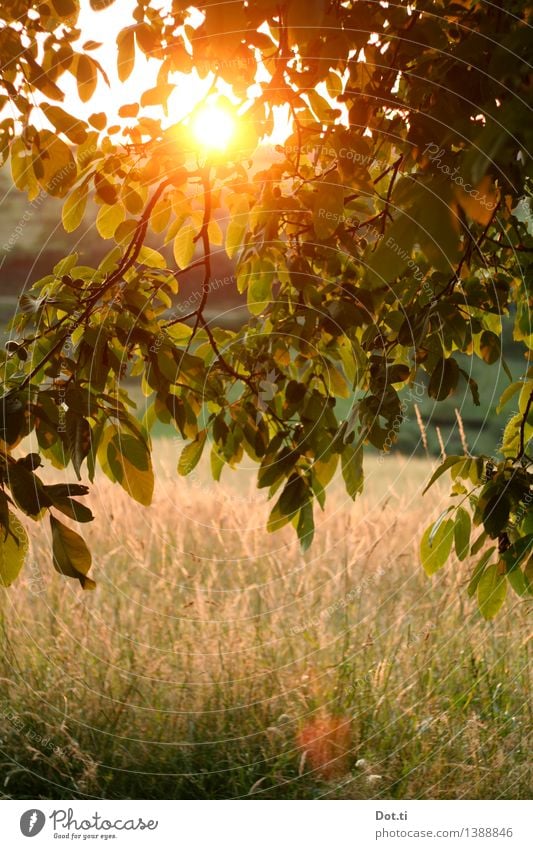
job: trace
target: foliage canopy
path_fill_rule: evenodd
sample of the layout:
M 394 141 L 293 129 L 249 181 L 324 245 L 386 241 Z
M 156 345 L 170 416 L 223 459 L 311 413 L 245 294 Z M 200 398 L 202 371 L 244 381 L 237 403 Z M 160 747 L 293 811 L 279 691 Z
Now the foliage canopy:
M 459 559 L 479 554 L 468 589 L 489 619 L 503 602 L 508 582 L 520 596 L 533 588 L 530 440 L 533 434 L 532 326 L 533 240 L 528 222 L 532 189 L 528 3 L 488 4 L 471 0 L 386 3 L 314 1 L 203 3 L 203 16 L 190 17 L 189 2 L 138 2 L 116 41 L 116 74 L 124 83 L 143 56 L 158 62 L 157 80 L 132 103 L 121 103 L 119 86 L 112 110 L 82 117 L 98 86 L 110 84 L 95 42 L 83 42 L 77 0 L 24 3 L 6 0 L 1 13 L 0 149 L 18 188 L 32 201 L 41 191 L 63 199 L 62 225 L 69 232 L 80 226 L 89 196 L 98 204 L 96 227 L 111 249 L 97 268 L 79 264 L 77 254 L 67 256 L 22 296 L 3 362 L 0 522 L 4 529 L 0 563 L 1 582 L 10 584 L 22 564 L 25 533 L 13 509 L 36 519 L 53 510 L 82 523 L 93 515 L 77 498 L 89 491 L 82 483 L 46 485 L 36 473 L 41 461 L 93 477 L 97 465 L 141 504 L 150 504 L 153 487 L 150 432 L 156 420 L 173 425 L 186 442 L 178 462 L 178 474 L 190 474 L 209 445 L 214 479 L 247 455 L 258 463 L 258 483 L 275 499 L 267 528 L 272 531 L 292 522 L 304 549 L 312 543 L 314 503 L 324 508 L 326 488 L 339 466 L 352 499 L 362 490 L 365 445 L 389 452 L 404 416 L 400 392 L 418 380 L 436 403 L 465 390 L 479 403 L 477 386 L 457 354 L 481 358 L 490 368 L 505 367 L 501 346 L 502 319 L 509 315 L 524 352 L 524 374 L 512 377 L 500 403 L 516 407 L 494 456 L 448 456 L 432 477 L 451 471 L 454 501 L 421 539 L 421 558 L 428 575 L 443 567 L 453 547 Z M 193 73 L 213 82 L 207 99 L 234 113 L 238 129 L 224 151 L 193 144 L 190 116 L 174 124 L 167 107 L 179 73 Z M 250 321 L 238 331 L 223 329 L 206 319 L 214 255 L 223 249 L 236 263 L 236 285 L 247 297 Z M 54 568 L 89 588 L 90 555 L 81 537 L 51 513 Z M 256 148 L 273 130 L 277 106 L 290 116 L 290 133 L 266 168 L 257 165 Z M 172 308 L 179 288 L 186 290 L 189 271 L 200 265 L 204 273 L 201 297 L 188 316 Z M 136 380 L 150 401 L 142 423 L 134 413 L 129 389 Z M 12 450 L 33 431 L 40 451 L 16 459 Z M 151 232 L 172 249 L 173 261 L 145 242 Z M 105 15 L 115 0 L 91 0 L 92 9 Z M 349 416 L 338 415 L 338 399 L 351 400 Z M 81 103 L 64 95 L 73 78 Z M 218 93 L 221 81 L 232 87 L 232 100 Z M 472 525 L 481 531 L 471 543 Z

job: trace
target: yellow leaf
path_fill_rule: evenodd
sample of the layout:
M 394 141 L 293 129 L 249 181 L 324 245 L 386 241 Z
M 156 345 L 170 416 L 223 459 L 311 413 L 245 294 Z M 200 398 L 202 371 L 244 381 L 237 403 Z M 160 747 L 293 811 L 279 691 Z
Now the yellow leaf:
M 99 209 L 96 220 L 96 227 L 100 235 L 105 239 L 111 238 L 114 234 L 117 228 L 125 218 L 125 211 L 121 204 L 117 204 L 103 206 Z
M 5 540 L 5 529 L 0 526 L 0 585 L 6 587 L 11 585 L 17 577 L 24 563 L 25 558 L 29 545 L 28 538 L 25 530 L 17 518 L 13 513 L 9 512 L 9 532 Z
M 69 233 L 77 229 L 82 220 L 86 208 L 88 193 L 87 183 L 83 183 L 82 185 L 73 190 L 65 202 L 62 209 L 62 221 L 65 231 Z
M 42 130 L 34 141 L 35 167 L 38 171 L 38 179 L 40 184 L 48 194 L 57 197 L 64 197 L 66 193 L 77 177 L 77 167 L 69 146 L 54 133 L 47 130 Z
M 83 589 L 95 589 L 96 583 L 86 576 L 92 562 L 91 554 L 83 538 L 75 532 L 51 515 L 50 520 L 52 531 L 53 555 L 53 564 L 56 571 L 68 577 L 77 578 L 80 582 Z
M 186 268 L 190 263 L 194 254 L 194 229 L 190 223 L 186 222 L 179 230 L 174 240 L 173 247 L 173 251 L 176 262 L 180 269 Z
M 208 232 L 210 243 L 216 246 L 222 245 L 223 241 L 223 236 L 222 231 L 220 226 L 216 220 L 210 220 L 208 227 Z

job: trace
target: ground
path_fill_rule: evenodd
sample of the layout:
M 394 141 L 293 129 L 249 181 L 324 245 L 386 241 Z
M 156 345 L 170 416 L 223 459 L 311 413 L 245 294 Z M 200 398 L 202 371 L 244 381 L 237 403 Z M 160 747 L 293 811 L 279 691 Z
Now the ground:
M 103 478 L 91 497 L 97 520 L 83 530 L 94 554 L 95 592 L 88 593 L 53 572 L 44 528 L 34 526 L 31 557 L 23 579 L 2 594 L 1 619 L 3 650 L 0 662 L 0 787 L 4 798 L 432 798 L 529 798 L 528 762 L 531 694 L 527 670 L 527 625 L 525 604 L 513 595 L 495 623 L 482 621 L 464 587 L 472 564 L 453 562 L 431 580 L 421 570 L 417 554 L 419 535 L 447 498 L 447 482 L 420 497 L 433 464 L 425 460 L 394 457 L 368 462 L 366 493 L 353 504 L 335 485 L 311 550 L 303 557 L 290 531 L 270 536 L 264 529 L 266 509 L 262 493 L 253 488 L 253 469 L 233 475 L 226 469 L 221 485 L 212 483 L 203 469 L 189 479 L 178 478 L 175 471 L 179 445 L 162 439 L 156 447 L 160 472 L 154 507 L 143 509 Z

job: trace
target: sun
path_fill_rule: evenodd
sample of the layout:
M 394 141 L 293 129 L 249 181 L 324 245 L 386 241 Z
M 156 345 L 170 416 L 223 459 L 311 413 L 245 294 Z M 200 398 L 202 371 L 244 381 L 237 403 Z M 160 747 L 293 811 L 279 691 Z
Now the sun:
M 216 104 L 209 104 L 198 109 L 192 121 L 191 128 L 196 141 L 202 146 L 218 150 L 225 150 L 235 133 L 236 123 L 232 114 L 221 106 Z

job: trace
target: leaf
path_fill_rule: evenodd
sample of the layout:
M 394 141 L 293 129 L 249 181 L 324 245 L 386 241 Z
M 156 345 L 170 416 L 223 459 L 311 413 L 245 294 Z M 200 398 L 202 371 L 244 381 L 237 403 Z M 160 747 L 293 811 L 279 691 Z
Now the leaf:
M 119 32 L 117 39 L 117 46 L 118 50 L 117 61 L 117 68 L 119 79 L 123 83 L 132 73 L 135 63 L 135 52 L 134 27 L 127 27 Z
M 420 546 L 420 551 L 423 568 L 428 576 L 432 575 L 444 566 L 450 554 L 454 538 L 454 522 L 450 519 L 440 521 L 436 531 L 434 531 L 436 523 L 434 523 L 427 528 L 422 538 Z
M 472 397 L 473 402 L 475 406 L 480 406 L 480 399 L 478 383 L 463 369 L 459 367 L 459 372 L 466 380 L 470 390 Z
M 283 514 L 280 509 L 278 501 L 274 506 L 269 516 L 267 523 L 267 532 L 272 533 L 277 531 L 290 522 L 292 516 Z
M 438 401 L 443 401 L 453 393 L 457 386 L 459 378 L 459 367 L 456 361 L 452 358 L 440 358 L 432 373 L 428 386 L 428 395 Z
M 68 498 L 76 496 L 83 496 L 88 494 L 89 489 L 86 485 L 78 484 L 55 484 L 51 485 L 45 485 L 43 488 L 52 500 L 59 498 Z
M 231 260 L 235 255 L 243 242 L 248 223 L 248 209 L 249 205 L 246 197 L 242 196 L 233 206 L 230 219 L 226 230 L 225 243 L 226 253 Z
M 175 238 L 173 244 L 173 249 L 174 257 L 179 268 L 184 270 L 190 263 L 194 254 L 195 245 L 194 241 L 195 231 L 193 226 L 187 222 L 182 225 Z
M 489 535 L 493 539 L 499 536 L 506 526 L 509 519 L 511 504 L 509 499 L 504 493 L 496 494 L 489 498 L 483 510 L 483 515 L 482 519 L 485 530 Z
M 62 221 L 65 231 L 69 233 L 77 229 L 83 218 L 86 207 L 88 195 L 88 188 L 87 183 L 84 183 L 73 190 L 64 203 L 62 209 Z
M 52 531 L 53 551 L 53 564 L 56 571 L 66 576 L 78 579 L 83 589 L 94 589 L 96 585 L 94 581 L 87 576 L 92 560 L 90 552 L 83 538 L 51 515 L 50 522 Z
M 77 2 L 74 0 L 52 0 L 52 4 L 55 10 L 60 17 L 68 18 L 72 16 L 76 16 L 79 10 Z
M 96 219 L 96 227 L 100 235 L 105 239 L 113 237 L 118 226 L 124 221 L 125 215 L 125 210 L 121 204 L 116 203 L 112 205 L 103 205 L 99 210 Z
M 464 560 L 467 556 L 469 552 L 470 537 L 471 531 L 471 521 L 470 514 L 464 508 L 459 507 L 456 514 L 454 529 L 454 539 L 455 549 L 457 556 L 460 561 Z
M 181 453 L 178 464 L 178 473 L 183 476 L 187 476 L 197 465 L 201 457 L 206 440 L 206 430 L 201 430 L 193 441 L 185 446 Z
M 492 547 L 484 553 L 474 568 L 470 581 L 467 588 L 467 594 L 471 597 L 476 593 L 478 584 L 482 574 L 483 574 L 485 567 L 495 550 L 495 547 Z
M 69 498 L 57 498 L 52 499 L 54 507 L 64 513 L 65 515 L 74 520 L 81 523 L 86 523 L 92 521 L 94 517 L 91 510 L 81 503 Z
M 422 494 L 425 494 L 427 491 L 444 472 L 456 465 L 464 463 L 465 458 L 462 456 L 454 455 L 450 455 L 442 462 L 433 474 L 428 483 L 424 489 Z
M 480 578 L 477 587 L 477 596 L 479 609 L 483 617 L 487 620 L 494 618 L 504 602 L 507 594 L 507 581 L 499 563 L 495 563 L 487 566 Z
M 72 410 L 68 410 L 65 417 L 66 435 L 70 453 L 70 458 L 79 481 L 81 477 L 80 471 L 82 462 L 87 456 L 90 450 L 91 444 L 91 432 L 90 425 L 87 419 L 81 416 Z
M 492 331 L 485 330 L 481 335 L 480 344 L 480 351 L 482 359 L 488 364 L 492 364 L 498 361 L 501 356 L 501 342 L 499 337 Z
M 309 548 L 313 541 L 315 525 L 314 524 L 312 503 L 309 501 L 300 509 L 297 526 L 297 532 L 301 547 L 304 552 Z
M 492 178 L 487 175 L 480 182 L 477 187 L 468 192 L 462 187 L 457 187 L 456 192 L 457 200 L 464 211 L 472 220 L 484 226 L 488 225 L 492 219 L 493 213 L 498 201 L 499 195 L 498 191 L 495 187 Z
M 21 463 L 14 463 L 7 466 L 7 481 L 16 505 L 28 515 L 37 518 L 45 508 L 49 507 L 51 503 L 49 498 L 45 491 L 39 478 L 29 470 Z
M 150 454 L 146 445 L 138 438 L 130 434 L 116 433 L 107 446 L 107 460 L 110 468 L 116 479 L 129 495 L 140 504 L 147 506 L 151 505 L 154 487 L 154 476 Z
M 349 443 L 344 449 L 341 456 L 341 461 L 342 473 L 348 495 L 354 500 L 357 494 L 362 492 L 364 483 L 363 460 L 363 445 L 355 446 Z
M 30 69 L 29 82 L 46 96 L 54 100 L 64 101 L 64 92 L 58 87 L 54 81 L 48 74 L 33 58 L 29 52 L 25 51 L 25 58 L 28 63 Z
M 175 86 L 171 84 L 167 83 L 165 84 L 161 84 L 147 90 L 142 93 L 140 101 L 141 106 L 146 107 L 162 105 L 166 106 L 168 99 L 174 90 Z
M 344 219 L 344 190 L 339 173 L 335 171 L 325 177 L 323 181 L 314 183 L 315 191 L 313 203 L 313 222 L 316 235 L 319 240 L 329 239 L 337 229 Z
M 64 197 L 66 193 L 77 177 L 77 168 L 70 147 L 55 134 L 47 130 L 41 130 L 38 138 L 34 142 L 34 150 L 35 154 L 34 167 L 38 168 L 38 182 L 50 196 Z
M 459 260 L 460 231 L 458 222 L 459 218 L 457 205 L 449 196 L 450 187 L 448 179 L 432 181 L 429 190 L 423 191 L 420 186 L 420 194 L 411 209 L 411 213 L 418 226 L 418 239 L 421 249 L 435 269 L 448 273 L 453 271 Z
M 523 383 L 521 380 L 517 380 L 513 383 L 512 383 L 504 389 L 500 397 L 496 411 L 499 414 L 514 395 L 522 389 Z
M 165 269 L 167 266 L 164 256 L 158 251 L 144 244 L 139 252 L 138 259 L 139 264 L 143 264 L 151 268 Z
M 42 103 L 41 108 L 46 117 L 59 133 L 66 135 L 69 140 L 75 144 L 81 144 L 86 140 L 87 132 L 85 123 L 70 115 L 59 106 L 46 103 Z
M 528 586 L 524 574 L 521 569 L 515 569 L 507 573 L 507 579 L 516 594 L 522 597 L 527 596 L 529 593 Z
M 271 263 L 265 262 L 255 266 L 254 271 L 250 277 L 247 294 L 247 305 L 250 312 L 254 315 L 260 315 L 270 303 L 272 299 L 272 286 L 274 278 L 274 269 Z
M 298 511 L 309 501 L 309 491 L 303 478 L 296 472 L 290 476 L 283 489 L 278 501 L 278 505 L 281 515 L 293 518 Z
M 84 102 L 88 102 L 92 97 L 97 86 L 98 79 L 97 72 L 97 66 L 91 58 L 81 53 L 78 57 L 76 72 L 76 76 L 79 98 Z
M 9 532 L 6 538 L 3 532 L 0 536 L 0 586 L 8 587 L 15 581 L 19 574 L 24 563 L 29 547 L 29 541 L 25 530 L 15 515 L 9 511 Z
M 367 256 L 367 279 L 372 286 L 381 287 L 385 283 L 389 283 L 401 275 L 407 266 L 416 241 L 416 229 L 408 217 L 401 212 L 386 231 L 386 238 L 379 233 L 379 240 L 377 248 L 373 245 L 368 247 Z

